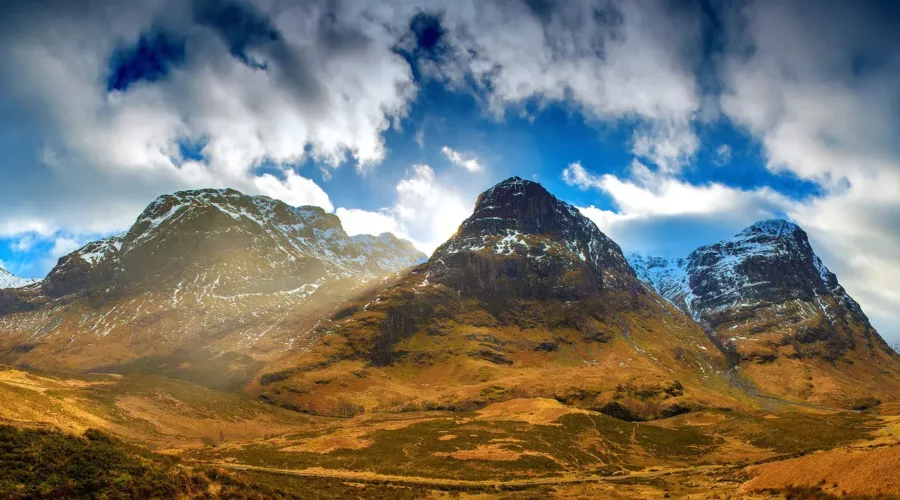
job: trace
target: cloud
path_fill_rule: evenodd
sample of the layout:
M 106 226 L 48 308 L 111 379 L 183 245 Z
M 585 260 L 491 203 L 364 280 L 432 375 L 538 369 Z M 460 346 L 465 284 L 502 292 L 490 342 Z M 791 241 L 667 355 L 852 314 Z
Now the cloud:
M 441 151 L 451 163 L 470 172 L 478 172 L 484 169 L 483 165 L 470 153 L 464 153 L 454 150 L 447 146 L 444 146 Z
M 282 181 L 270 174 L 264 174 L 254 178 L 254 182 L 257 192 L 284 201 L 292 206 L 313 205 L 318 206 L 328 211 L 332 211 L 334 209 L 328 195 L 314 182 L 298 175 L 291 170 L 285 172 L 286 178 Z
M 33 231 L 47 237 L 63 230 L 69 234 L 106 233 L 126 228 L 146 204 L 161 193 L 190 188 L 226 186 L 282 198 L 291 203 L 316 203 L 330 209 L 330 200 L 297 165 L 312 161 L 328 180 L 329 170 L 351 159 L 363 172 L 382 162 L 386 154 L 384 132 L 403 121 L 419 89 L 411 65 L 398 48 L 412 46 L 416 69 L 457 89 L 470 91 L 496 117 L 507 108 L 554 103 L 574 106 L 591 119 L 611 123 L 620 120 L 639 125 L 633 139 L 635 152 L 674 170 L 693 154 L 696 142 L 690 121 L 700 104 L 688 49 L 696 44 L 695 13 L 654 1 L 640 7 L 603 1 L 557 5 L 520 2 L 465 2 L 450 10 L 438 1 L 361 3 L 318 0 L 293 3 L 234 0 L 155 0 L 137 3 L 114 0 L 54 0 L 39 3 L 15 1 L 5 4 L 0 29 L 0 122 L 16 124 L 15 134 L 0 130 L 0 148 L 15 148 L 17 157 L 0 168 L 7 182 L 0 185 L 0 236 Z M 472 170 L 483 164 L 456 151 L 460 166 Z
M 443 179 L 439 179 L 434 170 L 428 165 L 418 164 L 412 166 L 411 172 L 396 185 L 396 202 L 390 207 L 377 212 L 354 209 L 338 208 L 336 212 L 349 234 L 378 234 L 386 231 L 391 232 L 401 238 L 409 239 L 419 249 L 429 255 L 441 244 L 454 234 L 461 222 L 471 215 L 473 203 L 454 189 Z
M 0 234 L 12 235 L 33 230 L 47 236 L 59 230 L 80 234 L 115 231 L 127 226 L 147 203 L 162 193 L 186 188 L 227 186 L 281 198 L 290 203 L 312 203 L 333 208 L 323 190 L 293 168 L 309 159 L 325 170 L 351 159 L 362 169 L 371 168 L 385 158 L 384 132 L 404 117 L 417 90 L 408 64 L 393 48 L 399 35 L 395 24 L 386 24 L 384 6 L 339 5 L 324 1 L 279 5 L 241 1 L 192 1 L 156 0 L 139 4 L 109 0 L 78 0 L 71 2 L 14 2 L 4 6 L 0 30 L 0 122 L 20 124 L 14 133 L 0 130 L 0 148 L 15 147 L 19 157 L 1 167 L 5 180 L 0 187 Z M 258 172 L 261 165 L 274 165 L 278 175 Z
M 721 144 L 715 151 L 714 163 L 719 166 L 723 166 L 727 165 L 731 162 L 732 156 L 732 148 L 727 144 Z
M 31 233 L 27 233 L 17 238 L 10 244 L 10 248 L 15 252 L 27 252 L 36 244 L 37 240 L 37 235 Z
M 649 168 L 636 160 L 631 165 L 629 179 L 609 174 L 594 175 L 577 162 L 565 167 L 562 176 L 565 183 L 583 190 L 597 190 L 609 197 L 613 203 L 612 211 L 591 205 L 579 207 L 581 212 L 596 223 L 601 230 L 623 246 L 625 250 L 681 257 L 697 247 L 731 235 L 758 220 L 782 216 L 798 203 L 768 188 L 743 190 L 716 183 L 695 185 Z
M 485 98 L 485 104 L 496 116 L 503 116 L 509 107 L 525 106 L 534 101 L 540 106 L 550 103 L 572 104 L 591 119 L 606 122 L 624 121 L 639 124 L 632 140 L 634 152 L 667 170 L 678 171 L 697 150 L 698 141 L 691 122 L 701 107 L 700 89 L 692 70 L 693 60 L 700 47 L 700 9 L 680 8 L 665 2 L 613 2 L 600 0 L 577 2 L 467 2 L 442 12 L 440 19 L 440 37 L 421 64 L 424 71 L 456 88 L 470 89 Z
M 366 234 L 378 235 L 385 232 L 390 232 L 401 238 L 410 239 L 410 237 L 407 233 L 407 229 L 388 209 L 378 212 L 368 211 L 360 209 L 351 209 L 340 207 L 334 212 L 340 219 L 344 229 L 349 235 Z

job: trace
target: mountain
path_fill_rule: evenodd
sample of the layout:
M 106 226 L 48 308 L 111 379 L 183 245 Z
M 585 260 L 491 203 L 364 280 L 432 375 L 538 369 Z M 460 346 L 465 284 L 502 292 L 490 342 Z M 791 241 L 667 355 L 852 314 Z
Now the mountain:
M 13 274 L 0 267 L 0 289 L 13 288 L 19 288 L 33 283 L 38 280 L 23 278 L 21 278 Z
M 572 206 L 557 199 L 538 184 L 515 177 L 499 183 L 479 196 L 473 213 L 425 264 L 412 269 L 395 283 L 359 297 L 317 327 L 303 346 L 268 366 L 248 388 L 248 393 L 299 411 L 345 416 L 368 410 L 473 409 L 509 399 L 547 397 L 630 420 L 642 420 L 681 413 L 721 402 L 719 373 L 727 368 L 725 359 L 696 323 L 641 284 L 617 245 Z
M 90 243 L 62 258 L 44 280 L 29 287 L 0 294 L 0 329 L 6 361 L 42 367 L 89 369 L 167 354 L 186 347 L 200 348 L 212 353 L 228 352 L 263 359 L 290 346 L 294 338 L 313 325 L 318 317 L 348 296 L 426 258 L 410 244 L 391 235 L 350 237 L 343 231 L 338 217 L 317 207 L 293 207 L 265 196 L 248 196 L 229 189 L 203 189 L 161 196 L 147 207 L 127 232 Z
M 894 387 L 900 370 L 900 360 L 873 328 L 857 302 L 851 298 L 813 250 L 805 233 L 798 225 L 782 220 L 766 220 L 752 225 L 729 239 L 698 248 L 685 258 L 674 259 L 629 255 L 630 262 L 640 279 L 705 327 L 736 364 L 761 387 L 776 394 L 819 402 L 841 402 L 848 405 L 865 388 Z

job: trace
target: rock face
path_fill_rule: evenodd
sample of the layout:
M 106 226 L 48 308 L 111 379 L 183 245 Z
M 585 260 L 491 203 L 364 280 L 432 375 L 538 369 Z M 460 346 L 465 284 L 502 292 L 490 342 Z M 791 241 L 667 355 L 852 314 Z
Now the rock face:
M 409 243 L 389 235 L 348 237 L 336 216 L 316 207 L 296 207 L 262 196 L 247 196 L 230 189 L 218 190 L 204 189 L 163 195 L 148 206 L 127 232 L 88 244 L 63 258 L 44 280 L 0 301 L 0 331 L 13 349 L 28 350 L 17 359 L 31 364 L 42 364 L 45 351 L 64 339 L 74 367 L 83 368 L 126 361 L 136 357 L 160 354 L 190 343 L 218 350 L 263 355 L 270 349 L 284 349 L 292 340 L 278 335 L 280 321 L 298 321 L 305 316 L 305 310 L 328 306 L 351 292 L 421 261 L 426 257 Z M 92 345 L 117 345 L 103 352 Z
M 457 233 L 435 251 L 429 262 L 428 279 L 466 294 L 485 295 L 514 295 L 521 298 L 581 298 L 607 290 L 634 290 L 636 286 L 635 276 L 617 244 L 607 237 L 574 207 L 558 199 L 536 183 L 514 177 L 496 185 L 479 196 L 473 214 L 463 222 Z
M 21 278 L 10 273 L 4 269 L 0 268 L 0 289 L 15 288 L 19 288 L 33 283 L 37 281 L 32 279 Z
M 557 199 L 538 184 L 515 177 L 499 183 L 478 197 L 473 213 L 426 263 L 411 270 L 395 284 L 363 296 L 314 329 L 316 340 L 267 367 L 248 392 L 293 409 L 318 413 L 339 412 L 341 408 L 379 409 L 428 408 L 469 409 L 517 397 L 550 397 L 634 421 L 671 415 L 711 403 L 704 385 L 718 382 L 717 372 L 726 369 L 725 359 L 695 322 L 642 286 L 617 245 L 572 206 Z
M 630 255 L 629 260 L 640 279 L 711 331 L 725 349 L 733 352 L 745 363 L 787 365 L 793 360 L 814 364 L 821 361 L 835 366 L 850 378 L 865 377 L 870 369 L 846 366 L 863 360 L 873 370 L 872 361 L 884 365 L 881 370 L 895 371 L 897 364 L 892 352 L 871 325 L 857 302 L 851 298 L 814 252 L 805 233 L 798 225 L 782 220 L 767 220 L 752 225 L 729 239 L 696 249 L 686 258 L 670 259 Z

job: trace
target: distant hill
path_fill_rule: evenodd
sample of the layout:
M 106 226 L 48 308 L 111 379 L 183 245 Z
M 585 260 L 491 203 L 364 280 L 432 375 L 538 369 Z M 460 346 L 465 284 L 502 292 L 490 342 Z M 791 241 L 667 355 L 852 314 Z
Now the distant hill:
M 232 190 L 203 189 L 161 196 L 147 207 L 127 232 L 88 244 L 62 258 L 44 280 L 22 288 L 0 291 L 0 361 L 49 369 L 99 369 L 148 359 L 165 373 L 177 373 L 182 365 L 191 365 L 230 352 L 227 362 L 219 363 L 244 371 L 254 371 L 253 362 L 288 350 L 322 316 L 348 296 L 426 258 L 410 244 L 391 235 L 350 237 L 344 232 L 337 217 L 317 207 L 296 207 L 262 196 L 248 196 Z M 164 359 L 175 352 L 177 359 Z

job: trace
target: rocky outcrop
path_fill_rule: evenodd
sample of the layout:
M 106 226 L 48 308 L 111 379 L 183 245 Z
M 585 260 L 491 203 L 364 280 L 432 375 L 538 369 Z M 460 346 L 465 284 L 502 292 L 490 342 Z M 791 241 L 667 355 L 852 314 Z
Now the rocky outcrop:
M 629 257 L 640 278 L 677 306 L 712 329 L 727 342 L 736 343 L 748 334 L 779 332 L 788 335 L 783 341 L 800 343 L 799 351 L 804 351 L 803 344 L 828 343 L 826 356 L 833 356 L 843 349 L 852 347 L 856 340 L 882 343 L 857 302 L 851 298 L 814 252 L 804 231 L 798 225 L 782 220 L 768 220 L 756 223 L 729 239 L 699 248 L 683 259 L 665 259 L 634 255 Z

